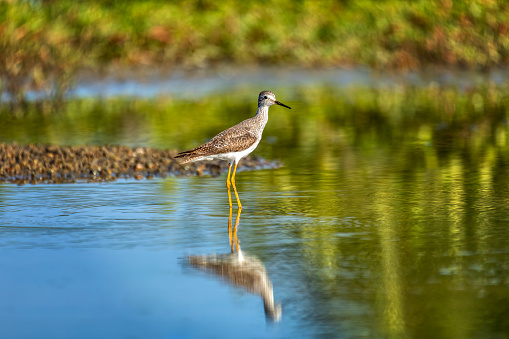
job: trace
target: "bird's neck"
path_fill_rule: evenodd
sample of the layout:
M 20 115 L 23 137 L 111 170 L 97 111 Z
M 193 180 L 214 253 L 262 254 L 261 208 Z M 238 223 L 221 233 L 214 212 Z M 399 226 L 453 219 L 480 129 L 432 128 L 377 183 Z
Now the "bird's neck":
M 255 118 L 258 120 L 264 121 L 266 123 L 268 120 L 268 115 L 269 107 L 267 106 L 260 106 L 262 107 L 258 107 L 258 109 L 256 113 Z
M 256 114 L 252 119 L 257 122 L 256 125 L 256 130 L 257 130 L 260 138 L 266 125 L 268 121 L 268 113 L 269 107 L 267 106 L 260 106 L 262 107 L 258 107 Z

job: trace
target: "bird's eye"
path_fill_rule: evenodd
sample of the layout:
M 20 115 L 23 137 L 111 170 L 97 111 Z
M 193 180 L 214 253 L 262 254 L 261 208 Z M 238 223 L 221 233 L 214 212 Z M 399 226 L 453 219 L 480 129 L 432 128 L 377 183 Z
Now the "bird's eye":
M 267 96 L 264 96 L 264 99 L 267 99 Z

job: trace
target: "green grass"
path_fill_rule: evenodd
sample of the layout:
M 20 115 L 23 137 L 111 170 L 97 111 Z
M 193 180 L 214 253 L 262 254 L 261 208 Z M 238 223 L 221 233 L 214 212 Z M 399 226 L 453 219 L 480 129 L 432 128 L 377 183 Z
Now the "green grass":
M 0 1 L 0 72 L 2 92 L 10 92 L 18 102 L 24 101 L 24 91 L 31 87 L 48 89 L 58 99 L 68 86 L 77 70 L 85 68 L 97 69 L 113 65 L 128 67 L 135 65 L 146 65 L 172 67 L 205 67 L 218 63 L 231 63 L 239 65 L 289 65 L 309 67 L 366 66 L 377 68 L 417 68 L 432 64 L 449 65 L 479 68 L 507 65 L 509 58 L 509 2 L 487 0 L 455 1 L 450 0 L 432 1 L 428 0 L 406 1 L 393 0 L 379 1 L 308 1 L 278 0 L 234 2 L 205 0 L 183 1 L 63 1 Z

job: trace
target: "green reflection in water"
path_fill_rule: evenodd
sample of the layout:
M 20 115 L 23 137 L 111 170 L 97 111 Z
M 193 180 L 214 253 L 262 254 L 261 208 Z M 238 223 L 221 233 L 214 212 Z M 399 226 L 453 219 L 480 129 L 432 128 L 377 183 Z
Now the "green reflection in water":
M 275 219 L 276 229 L 254 228 L 244 230 L 243 239 L 262 239 L 269 244 L 280 233 L 282 243 L 276 245 L 297 253 L 303 281 L 310 281 L 307 293 L 312 299 L 312 314 L 331 328 L 350 326 L 351 333 L 395 338 L 427 336 L 454 338 L 479 337 L 508 333 L 509 324 L 509 182 L 508 103 L 505 88 L 488 86 L 467 92 L 434 86 L 427 88 L 351 89 L 341 92 L 331 88 L 288 89 L 276 93 L 279 99 L 292 107 L 292 111 L 272 109 L 264 137 L 255 154 L 282 161 L 285 167 L 269 173 L 240 174 L 237 181 L 241 197 L 252 189 L 256 198 L 247 200 L 243 218 Z M 2 142 L 74 144 L 122 144 L 187 149 L 200 143 L 227 127 L 255 114 L 255 97 L 243 92 L 224 97 L 213 96 L 197 102 L 167 100 L 133 101 L 118 99 L 105 101 L 83 100 L 70 102 L 64 111 L 46 117 L 30 111 L 24 118 L 10 118 L 4 113 L 0 122 Z M 285 245 L 285 240 L 298 239 L 297 246 Z M 162 188 L 179 195 L 170 183 Z M 277 222 L 281 216 L 289 217 L 283 222 Z

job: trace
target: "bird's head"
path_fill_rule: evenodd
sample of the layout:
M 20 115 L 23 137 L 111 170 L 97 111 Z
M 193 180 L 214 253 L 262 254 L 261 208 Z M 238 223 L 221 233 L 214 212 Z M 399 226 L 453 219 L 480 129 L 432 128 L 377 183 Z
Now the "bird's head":
M 287 106 L 280 102 L 276 100 L 274 93 L 270 91 L 262 91 L 259 95 L 258 105 L 261 106 L 270 106 L 275 104 L 291 109 L 291 107 Z

